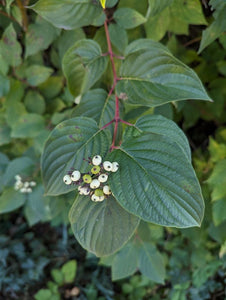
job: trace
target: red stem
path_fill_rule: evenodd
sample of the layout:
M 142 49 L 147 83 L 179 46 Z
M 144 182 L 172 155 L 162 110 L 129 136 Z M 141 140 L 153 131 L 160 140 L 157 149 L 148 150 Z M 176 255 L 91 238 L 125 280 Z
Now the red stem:
M 112 49 L 109 32 L 108 29 L 108 22 L 106 18 L 104 25 L 107 42 L 108 48 L 108 52 L 109 54 L 112 67 L 113 77 L 113 85 L 109 93 L 109 97 L 111 95 L 114 90 L 117 83 L 118 79 L 115 66 L 114 59 L 114 55 Z M 112 150 L 115 146 L 116 138 L 117 137 L 118 123 L 120 122 L 119 113 L 119 100 L 116 94 L 115 95 L 115 116 L 113 121 L 115 121 L 115 124 L 113 138 L 111 148 Z M 108 125 L 107 123 L 106 125 Z

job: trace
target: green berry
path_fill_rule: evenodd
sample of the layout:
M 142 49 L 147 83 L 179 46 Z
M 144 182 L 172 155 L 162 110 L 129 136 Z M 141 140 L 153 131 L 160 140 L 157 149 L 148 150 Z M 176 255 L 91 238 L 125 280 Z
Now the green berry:
M 91 173 L 94 174 L 94 175 L 99 173 L 100 171 L 100 166 L 95 166 L 91 169 Z
M 83 181 L 86 183 L 91 183 L 92 179 L 92 178 L 89 174 L 85 174 L 83 177 Z
M 103 191 L 100 189 L 96 189 L 94 193 L 97 197 L 100 197 L 104 195 Z

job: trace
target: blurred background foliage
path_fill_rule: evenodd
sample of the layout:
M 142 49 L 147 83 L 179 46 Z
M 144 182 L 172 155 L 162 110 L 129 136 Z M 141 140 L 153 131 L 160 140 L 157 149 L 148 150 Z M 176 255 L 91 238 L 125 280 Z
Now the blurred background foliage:
M 133 275 L 124 279 L 124 270 L 120 270 L 120 259 L 129 259 L 124 253 L 124 248 L 113 256 L 99 259 L 82 249 L 75 239 L 68 225 L 68 211 L 74 199 L 70 194 L 57 197 L 44 197 L 40 170 L 40 158 L 44 142 L 50 131 L 56 124 L 70 117 L 72 111 L 79 101 L 70 94 L 62 70 L 62 58 L 67 49 L 77 41 L 85 37 L 92 38 L 106 50 L 105 34 L 102 27 L 89 26 L 68 31 L 56 28 L 26 7 L 37 2 L 26 0 L 0 0 L 0 214 L 0 299 L 154 299 L 191 300 L 216 299 L 225 299 L 226 243 L 226 68 L 226 27 L 224 15 L 226 7 L 225 1 L 171 0 L 158 11 L 151 10 L 153 1 L 120 0 L 117 7 L 132 7 L 148 19 L 144 24 L 134 29 L 120 30 L 111 25 L 110 32 L 115 54 L 122 54 L 127 44 L 133 40 L 145 37 L 160 41 L 168 47 L 174 55 L 194 69 L 205 85 L 214 103 L 208 103 L 200 101 L 183 101 L 152 108 L 153 114 L 160 114 L 175 121 L 183 129 L 189 140 L 192 149 L 193 163 L 201 184 L 206 206 L 205 217 L 201 227 L 188 229 L 164 228 L 154 225 L 139 227 L 144 239 L 148 237 L 163 255 L 166 272 L 164 283 L 158 283 L 158 279 L 147 273 L 138 271 Z M 31 194 L 22 194 L 14 189 L 16 173 L 28 181 L 34 180 L 36 184 Z M 125 118 L 131 122 L 138 115 L 146 114 L 147 107 L 132 108 L 128 107 Z M 112 76 L 108 73 L 104 80 L 105 88 L 109 88 Z M 128 271 L 126 275 L 133 274 L 137 267 Z M 100 83 L 96 82 L 95 87 L 100 87 Z

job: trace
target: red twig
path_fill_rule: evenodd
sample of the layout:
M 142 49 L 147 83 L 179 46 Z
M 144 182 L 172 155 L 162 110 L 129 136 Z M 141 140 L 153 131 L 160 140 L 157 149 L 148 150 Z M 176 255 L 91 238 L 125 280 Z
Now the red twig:
M 110 58 L 112 68 L 113 76 L 113 85 L 109 93 L 109 97 L 111 95 L 114 90 L 117 83 L 118 79 L 115 66 L 114 59 L 114 55 L 112 49 L 109 32 L 108 27 L 108 22 L 106 18 L 104 25 L 107 42 L 108 47 L 108 51 Z M 115 115 L 114 120 L 115 124 L 113 138 L 111 148 L 112 150 L 115 145 L 117 134 L 118 124 L 120 119 L 119 116 L 119 100 L 116 94 L 115 95 Z

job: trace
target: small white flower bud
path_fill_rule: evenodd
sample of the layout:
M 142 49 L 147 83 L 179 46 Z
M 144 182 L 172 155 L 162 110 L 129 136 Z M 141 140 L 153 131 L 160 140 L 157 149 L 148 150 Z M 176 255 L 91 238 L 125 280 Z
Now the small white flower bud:
M 66 185 L 70 185 L 72 182 L 71 177 L 69 175 L 65 175 L 63 178 L 63 180 Z
M 102 159 L 100 155 L 95 155 L 92 159 L 92 164 L 96 166 L 100 165 L 102 161 Z
M 104 194 L 109 195 L 111 194 L 111 191 L 109 186 L 107 185 L 106 184 L 103 188 L 103 190 Z
M 77 181 L 81 178 L 81 173 L 77 170 L 73 171 L 73 173 L 71 175 L 71 180 L 76 182 Z
M 92 182 L 90 183 L 90 187 L 91 189 L 95 189 L 99 187 L 100 185 L 100 181 L 96 179 L 92 180 Z
M 102 183 L 107 181 L 108 179 L 108 175 L 106 174 L 101 174 L 100 176 L 99 174 L 98 180 Z
M 108 161 L 105 161 L 103 164 L 104 169 L 107 171 L 111 171 L 112 169 L 112 163 Z
M 27 189 L 23 187 L 23 188 L 20 189 L 21 194 L 22 193 L 26 193 Z
M 31 181 L 30 184 L 31 188 L 32 187 L 36 186 L 36 182 L 35 181 Z
M 24 187 L 27 188 L 29 187 L 29 182 L 24 182 Z
M 27 188 L 26 191 L 27 193 L 31 193 L 32 191 L 32 189 L 31 188 Z
M 16 176 L 15 174 L 15 180 L 17 181 L 21 181 L 22 180 L 21 176 L 17 174 Z
M 119 164 L 117 162 L 113 162 L 112 165 L 112 170 L 110 171 L 114 172 L 118 172 L 117 171 L 119 167 Z

